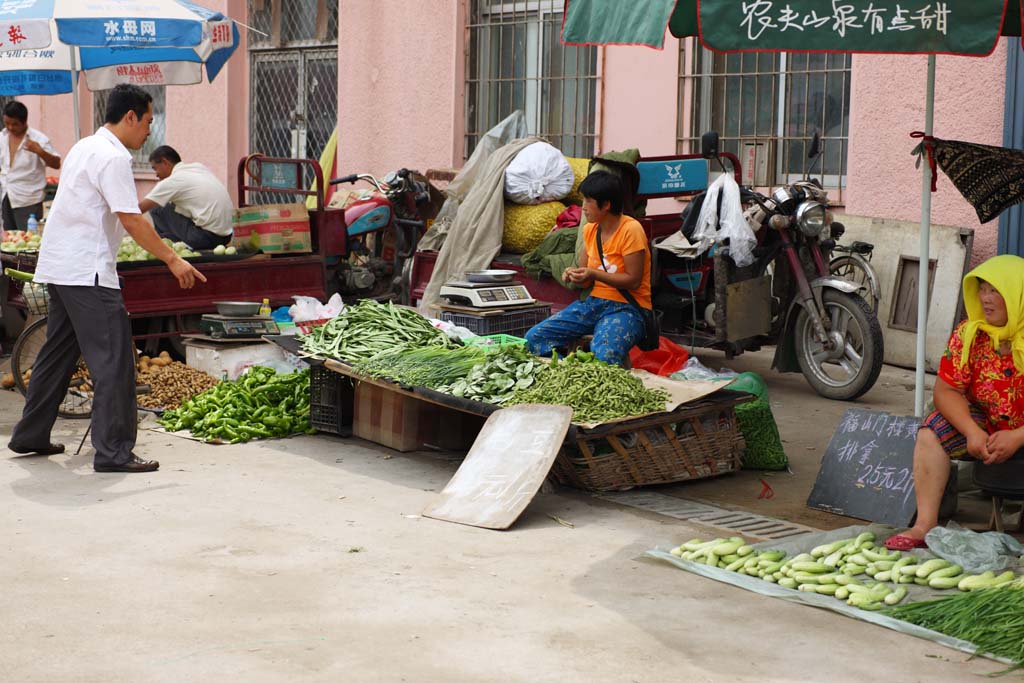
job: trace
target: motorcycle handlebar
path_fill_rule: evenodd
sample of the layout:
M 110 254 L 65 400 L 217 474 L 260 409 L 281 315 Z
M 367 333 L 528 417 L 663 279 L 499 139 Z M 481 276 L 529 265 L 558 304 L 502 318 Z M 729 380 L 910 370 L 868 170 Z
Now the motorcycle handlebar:
M 329 180 L 329 185 L 337 185 L 347 183 L 353 183 L 359 178 L 359 174 L 351 174 L 349 175 Z

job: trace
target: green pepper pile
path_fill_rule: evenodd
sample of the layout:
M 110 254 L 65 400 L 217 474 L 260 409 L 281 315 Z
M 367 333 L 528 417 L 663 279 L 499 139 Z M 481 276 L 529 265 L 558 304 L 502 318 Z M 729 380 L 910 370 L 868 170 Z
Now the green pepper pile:
M 168 431 L 190 430 L 194 436 L 207 440 L 220 440 L 238 444 L 253 439 L 283 437 L 302 432 L 313 433 L 309 420 L 310 404 L 310 370 L 280 375 L 270 368 L 254 367 L 236 381 L 222 382 L 215 387 L 186 401 L 176 410 L 166 411 L 159 422 Z

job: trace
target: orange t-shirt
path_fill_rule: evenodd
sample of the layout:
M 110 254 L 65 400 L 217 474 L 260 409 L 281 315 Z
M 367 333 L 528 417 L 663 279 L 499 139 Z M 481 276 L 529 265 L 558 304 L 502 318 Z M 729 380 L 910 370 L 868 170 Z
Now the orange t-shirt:
M 651 259 L 647 237 L 641 224 L 633 218 L 623 215 L 619 225 L 611 239 L 602 239 L 602 246 L 607 272 L 614 274 L 625 269 L 624 256 L 641 251 L 645 252 L 643 277 L 639 286 L 630 292 L 640 306 L 652 309 L 651 292 Z M 597 270 L 605 270 L 599 256 L 596 237 L 599 226 L 595 222 L 584 225 L 584 240 L 588 257 L 588 267 Z M 629 303 L 615 287 L 596 281 L 592 291 L 592 296 L 608 300 Z

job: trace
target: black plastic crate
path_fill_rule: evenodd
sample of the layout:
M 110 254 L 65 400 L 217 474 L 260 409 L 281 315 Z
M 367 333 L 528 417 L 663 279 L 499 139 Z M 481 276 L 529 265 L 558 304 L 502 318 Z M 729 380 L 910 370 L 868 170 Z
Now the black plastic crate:
M 310 423 L 317 431 L 346 436 L 350 434 L 353 417 L 354 389 L 350 378 L 321 366 L 312 366 L 310 376 Z
M 515 311 L 508 311 L 494 315 L 479 315 L 445 310 L 441 311 L 441 320 L 466 328 L 478 335 L 504 334 L 519 337 L 524 337 L 526 332 L 537 324 L 551 316 L 551 305 L 542 305 Z

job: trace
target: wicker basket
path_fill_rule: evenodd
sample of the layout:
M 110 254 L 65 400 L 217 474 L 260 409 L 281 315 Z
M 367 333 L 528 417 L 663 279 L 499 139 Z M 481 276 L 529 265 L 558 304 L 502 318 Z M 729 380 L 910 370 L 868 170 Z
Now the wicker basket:
M 22 296 L 25 302 L 28 314 L 42 316 L 48 314 L 48 303 L 49 303 L 47 286 L 45 284 L 32 282 L 25 282 L 22 287 Z
M 569 442 L 558 455 L 552 471 L 557 481 L 563 484 L 590 491 L 614 491 L 645 485 L 660 484 L 699 479 L 739 471 L 745 443 L 739 430 L 733 402 L 722 403 L 709 401 L 684 406 L 673 412 L 576 432 L 574 445 Z

